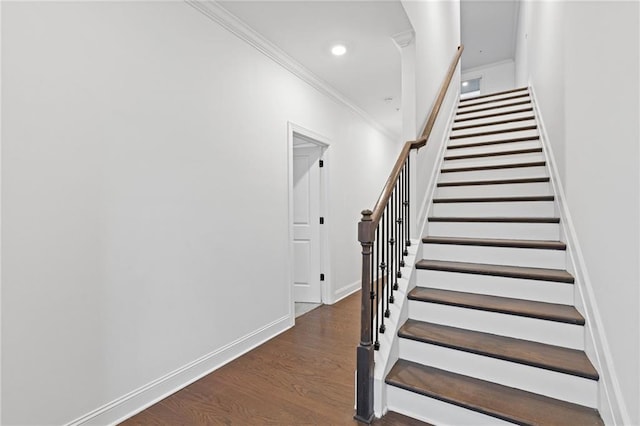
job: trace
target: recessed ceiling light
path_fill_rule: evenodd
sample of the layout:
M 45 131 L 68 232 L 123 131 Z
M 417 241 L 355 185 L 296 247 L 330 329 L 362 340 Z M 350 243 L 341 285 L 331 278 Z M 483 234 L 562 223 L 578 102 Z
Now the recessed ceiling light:
M 341 44 L 337 44 L 339 45 L 334 45 L 331 50 L 331 53 L 336 56 L 341 56 L 345 54 L 347 50 L 345 46 Z
M 468 82 L 468 81 L 464 81 L 462 84 L 462 86 L 466 87 L 466 85 L 467 87 L 469 83 Z

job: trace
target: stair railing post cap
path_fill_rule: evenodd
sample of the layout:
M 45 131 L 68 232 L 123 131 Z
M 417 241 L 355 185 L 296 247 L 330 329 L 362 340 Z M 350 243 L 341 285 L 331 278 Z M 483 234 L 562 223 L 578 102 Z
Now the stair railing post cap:
M 372 219 L 372 217 L 371 217 L 373 213 L 371 210 L 367 209 L 366 209 L 361 212 L 362 216 L 362 221 L 371 221 Z

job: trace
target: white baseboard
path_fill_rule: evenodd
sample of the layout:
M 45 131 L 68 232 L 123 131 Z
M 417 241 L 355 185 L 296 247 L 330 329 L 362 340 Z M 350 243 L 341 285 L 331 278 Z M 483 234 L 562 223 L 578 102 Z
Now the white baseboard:
M 575 276 L 575 287 L 578 299 L 575 304 L 585 318 L 585 344 L 586 352 L 600 374 L 599 388 L 600 400 L 598 409 L 605 424 L 609 425 L 627 425 L 632 423 L 625 404 L 610 349 L 593 289 L 571 215 L 552 148 L 536 96 L 534 88 L 530 87 L 532 103 L 538 121 L 540 136 L 544 149 L 547 155 L 547 165 L 558 204 L 561 221 L 561 239 L 567 243 L 567 270 Z
M 269 324 L 187 364 L 109 403 L 90 412 L 67 424 L 66 426 L 87 425 L 114 425 L 127 419 L 230 362 L 258 346 L 290 328 L 292 323 L 290 315 L 287 315 Z
M 361 281 L 359 280 L 355 282 L 342 287 L 339 289 L 335 290 L 330 301 L 329 300 L 328 304 L 334 304 L 338 302 L 356 292 L 361 289 Z

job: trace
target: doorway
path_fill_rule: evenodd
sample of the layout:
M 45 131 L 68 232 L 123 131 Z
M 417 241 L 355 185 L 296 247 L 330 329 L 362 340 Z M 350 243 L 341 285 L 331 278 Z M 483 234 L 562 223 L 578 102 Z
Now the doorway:
M 324 261 L 328 258 L 326 240 L 326 195 L 325 190 L 326 170 L 325 157 L 328 146 L 318 135 L 290 123 L 290 185 L 289 189 L 290 219 L 290 263 L 292 314 L 298 316 L 311 310 L 326 301 L 326 286 L 328 279 Z

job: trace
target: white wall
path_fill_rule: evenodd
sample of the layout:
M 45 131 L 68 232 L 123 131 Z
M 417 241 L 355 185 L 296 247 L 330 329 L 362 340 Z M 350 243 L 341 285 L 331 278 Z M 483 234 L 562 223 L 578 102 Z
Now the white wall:
M 466 69 L 462 70 L 462 81 L 479 78 L 481 78 L 480 85 L 480 95 L 502 91 L 515 88 L 515 64 L 513 60 L 507 60 L 483 66 Z
M 418 126 L 416 134 L 420 134 L 424 128 L 429 114 L 435 102 L 439 90 L 460 43 L 460 2 L 456 1 L 434 1 L 427 2 L 403 1 L 402 3 L 415 31 L 416 122 Z M 412 201 L 420 208 L 429 187 L 441 142 L 448 132 L 447 124 L 450 113 L 457 100 L 456 94 L 460 86 L 460 74 L 459 67 L 451 82 L 450 89 L 431 134 L 427 147 L 420 150 L 417 156 L 416 185 L 417 199 Z
M 565 158 L 566 154 L 565 123 L 563 109 L 565 74 L 564 36 L 566 27 L 565 5 L 569 3 L 565 1 L 522 1 L 520 5 L 519 23 L 517 32 L 516 49 L 516 67 L 515 74 L 517 87 L 532 85 L 535 89 L 541 108 L 544 112 L 545 124 L 550 137 L 554 144 L 554 154 L 558 162 L 560 175 L 564 183 L 566 175 Z
M 517 60 L 518 85 L 530 82 L 535 91 L 556 160 L 562 176 L 562 185 L 586 269 L 585 274 L 586 308 L 592 322 L 590 326 L 600 344 L 597 354 L 601 362 L 601 383 L 606 387 L 613 404 L 613 420 L 618 424 L 640 424 L 640 338 L 638 331 L 640 305 L 639 234 L 640 219 L 639 128 L 640 113 L 639 96 L 639 6 L 637 2 L 525 2 L 521 7 Z M 606 409 L 607 401 L 601 400 L 600 410 Z M 590 291 L 593 296 L 593 304 L 588 301 Z
M 331 139 L 329 219 L 334 290 L 358 280 L 360 271 L 356 227 L 361 209 L 372 206 L 399 149 L 352 110 L 316 90 L 183 2 L 77 2 L 2 3 L 2 349 L 2 424 L 59 424 L 68 422 L 218 351 L 227 358 L 239 354 L 238 340 L 257 332 L 253 339 L 267 337 L 288 327 L 291 321 L 289 309 L 287 187 L 287 122 L 291 121 Z M 158 396 L 149 391 L 131 402 L 138 407 Z M 193 377 L 195 370 L 186 369 L 175 387 Z M 115 421 L 116 411 L 101 419 Z

